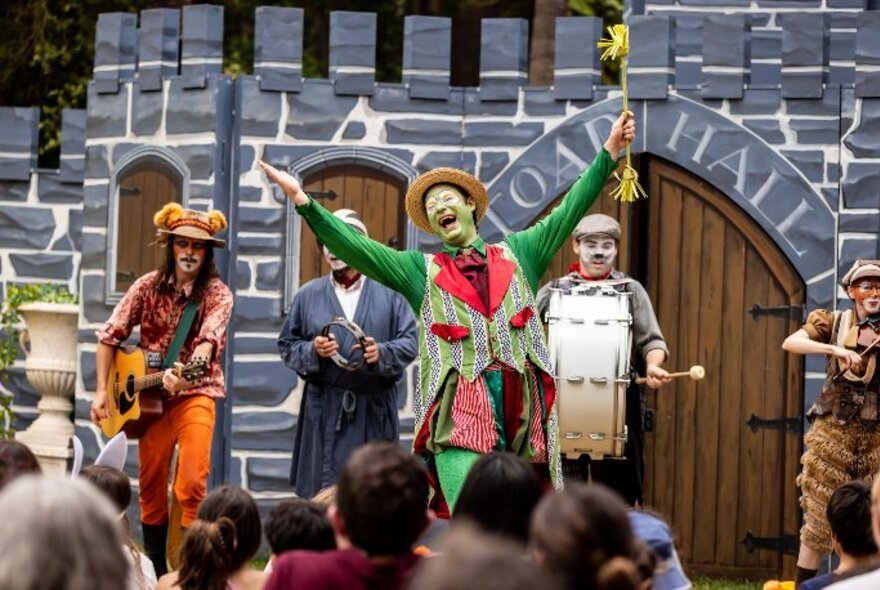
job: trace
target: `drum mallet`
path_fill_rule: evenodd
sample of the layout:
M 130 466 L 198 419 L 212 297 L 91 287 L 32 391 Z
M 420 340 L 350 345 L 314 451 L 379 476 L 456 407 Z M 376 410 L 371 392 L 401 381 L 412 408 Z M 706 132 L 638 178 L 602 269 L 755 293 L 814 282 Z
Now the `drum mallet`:
M 670 373 L 668 377 L 672 378 L 689 377 L 696 381 L 703 379 L 705 376 L 705 369 L 699 365 L 694 365 L 687 371 Z M 647 377 L 639 377 L 635 380 L 637 384 L 643 384 L 647 382 Z

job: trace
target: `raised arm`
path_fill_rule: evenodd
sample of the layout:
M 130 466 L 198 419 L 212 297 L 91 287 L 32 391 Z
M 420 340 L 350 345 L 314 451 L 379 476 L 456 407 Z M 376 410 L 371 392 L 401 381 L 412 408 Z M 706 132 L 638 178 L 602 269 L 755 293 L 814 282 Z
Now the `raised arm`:
M 597 154 L 588 170 L 583 173 L 556 208 L 542 220 L 525 230 L 508 235 L 506 240 L 515 253 L 534 291 L 538 288 L 540 278 L 561 246 L 569 237 L 574 228 L 602 191 L 608 177 L 616 167 L 616 154 L 635 138 L 635 123 L 630 112 L 623 114 L 614 124 L 602 150 Z
M 294 177 L 260 160 L 259 165 L 271 180 L 277 183 L 296 207 L 297 211 L 309 225 L 317 237 L 333 254 L 356 270 L 402 294 L 414 309 L 418 309 L 424 293 L 425 271 L 423 255 L 416 251 L 398 251 L 360 234 L 349 225 L 336 217 L 319 204 L 308 197 Z

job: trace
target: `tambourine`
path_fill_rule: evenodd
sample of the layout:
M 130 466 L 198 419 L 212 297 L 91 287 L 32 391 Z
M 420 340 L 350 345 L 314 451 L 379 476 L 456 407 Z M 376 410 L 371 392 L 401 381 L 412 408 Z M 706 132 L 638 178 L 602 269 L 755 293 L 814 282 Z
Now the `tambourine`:
M 366 350 L 367 343 L 366 336 L 362 329 L 355 323 L 343 317 L 335 317 L 322 328 L 321 336 L 325 337 L 329 336 L 331 326 L 339 326 L 351 333 L 361 347 L 362 352 Z M 360 368 L 364 363 L 363 357 L 357 360 L 352 361 L 344 357 L 337 351 L 330 358 L 336 365 L 345 370 L 354 371 Z

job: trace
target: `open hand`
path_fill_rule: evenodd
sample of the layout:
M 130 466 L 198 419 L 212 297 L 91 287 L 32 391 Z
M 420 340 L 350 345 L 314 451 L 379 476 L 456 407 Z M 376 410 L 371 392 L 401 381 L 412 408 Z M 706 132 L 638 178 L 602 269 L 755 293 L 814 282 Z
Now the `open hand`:
M 308 203 L 308 197 L 301 187 L 298 181 L 291 175 L 285 171 L 280 170 L 261 160 L 257 163 L 270 179 L 276 183 L 291 200 L 296 205 L 303 205 Z
M 605 148 L 613 158 L 617 157 L 618 153 L 634 140 L 636 134 L 636 130 L 634 117 L 632 111 L 625 111 L 613 125 L 607 140 L 604 145 Z

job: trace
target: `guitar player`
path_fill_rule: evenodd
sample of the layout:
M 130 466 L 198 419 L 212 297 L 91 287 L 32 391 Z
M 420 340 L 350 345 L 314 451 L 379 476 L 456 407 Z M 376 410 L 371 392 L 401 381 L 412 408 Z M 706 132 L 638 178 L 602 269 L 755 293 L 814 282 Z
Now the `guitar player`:
M 97 391 L 91 406 L 91 420 L 97 424 L 109 415 L 111 405 L 108 400 L 108 374 L 115 351 L 130 335 L 135 326 L 140 326 L 140 348 L 149 353 L 161 353 L 162 361 L 155 369 L 166 368 L 161 384 L 165 391 L 162 415 L 146 427 L 139 444 L 139 498 L 146 553 L 153 562 L 158 577 L 166 572 L 166 544 L 169 522 L 167 488 L 174 447 L 178 446 L 178 466 L 173 491 L 182 511 L 181 524 L 184 529 L 195 519 L 198 506 L 205 495 L 215 417 L 215 399 L 225 397 L 225 386 L 221 363 L 233 302 L 232 291 L 220 280 L 214 261 L 214 247 L 224 247 L 225 241 L 214 236 L 228 225 L 220 210 L 208 213 L 182 208 L 178 203 L 168 203 L 154 217 L 158 235 L 157 244 L 167 252 L 159 268 L 140 277 L 132 284 L 107 321 L 96 333 L 98 343 L 96 363 Z M 206 377 L 194 383 L 175 376 L 168 367 L 176 363 L 185 363 L 199 358 L 207 360 L 210 368 Z M 158 354 L 146 354 L 147 358 L 158 359 Z

